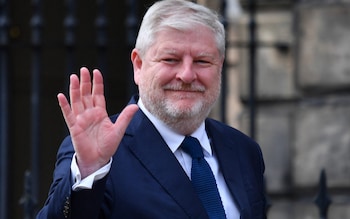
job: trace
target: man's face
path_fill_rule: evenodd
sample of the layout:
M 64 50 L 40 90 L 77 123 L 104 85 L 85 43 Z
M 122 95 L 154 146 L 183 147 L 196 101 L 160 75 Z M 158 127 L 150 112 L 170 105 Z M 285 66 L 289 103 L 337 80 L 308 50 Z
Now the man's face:
M 158 33 L 154 43 L 142 58 L 136 49 L 132 54 L 132 59 L 134 67 L 134 79 L 139 88 L 140 96 L 145 106 L 149 111 L 162 120 L 167 123 L 167 120 L 175 121 L 178 119 L 203 119 L 208 115 L 220 92 L 221 72 L 223 59 L 220 55 L 216 45 L 213 33 L 206 27 L 202 26 L 187 31 L 180 31 L 173 29 L 169 29 L 163 30 Z

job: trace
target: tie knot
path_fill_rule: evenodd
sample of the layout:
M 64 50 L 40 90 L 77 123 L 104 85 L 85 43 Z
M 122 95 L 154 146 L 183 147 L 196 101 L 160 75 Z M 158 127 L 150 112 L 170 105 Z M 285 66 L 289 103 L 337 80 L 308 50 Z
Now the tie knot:
M 186 136 L 184 140 L 181 145 L 182 149 L 187 153 L 193 158 L 203 158 L 204 156 L 203 152 L 202 147 L 199 142 L 198 139 L 191 136 Z

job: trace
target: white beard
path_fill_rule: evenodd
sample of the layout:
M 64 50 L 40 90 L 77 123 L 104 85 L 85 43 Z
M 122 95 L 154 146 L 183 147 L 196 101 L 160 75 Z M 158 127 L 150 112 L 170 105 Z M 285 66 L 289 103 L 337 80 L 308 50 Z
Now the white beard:
M 209 114 L 213 106 L 219 95 L 220 84 L 217 91 L 212 94 L 201 101 L 197 101 L 191 106 L 176 106 L 176 103 L 175 103 L 169 99 L 164 98 L 164 96 L 159 94 L 157 95 L 150 95 L 149 88 L 147 91 L 149 92 L 140 92 L 141 98 L 145 106 L 151 113 L 162 121 L 178 133 L 186 135 L 190 134 L 196 130 Z M 181 97 L 185 99 L 185 96 L 178 96 L 177 100 L 181 101 Z M 200 92 L 205 91 L 205 88 L 200 88 Z M 169 89 L 169 86 L 165 88 Z M 174 91 L 176 90 L 173 86 Z

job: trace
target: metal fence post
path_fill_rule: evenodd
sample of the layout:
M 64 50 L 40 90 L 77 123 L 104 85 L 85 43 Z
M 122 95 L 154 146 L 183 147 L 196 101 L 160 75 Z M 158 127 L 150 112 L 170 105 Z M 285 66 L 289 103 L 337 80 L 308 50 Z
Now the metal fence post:
M 127 15 L 125 23 L 126 27 L 126 42 L 128 51 L 127 51 L 130 55 L 130 53 L 133 48 L 135 44 L 138 28 L 138 18 L 137 14 L 138 10 L 138 1 L 136 0 L 126 0 L 126 5 Z M 128 90 L 128 96 L 130 96 L 136 93 L 137 92 L 137 88 L 135 84 L 133 82 L 133 69 L 131 64 L 130 62 L 127 66 L 127 79 L 129 83 Z
M 65 3 L 66 8 L 67 12 L 66 16 L 64 19 L 63 25 L 65 29 L 65 35 L 64 42 L 66 49 L 67 52 L 66 57 L 66 63 L 67 69 L 66 67 L 66 72 L 67 78 L 66 76 L 65 92 L 64 92 L 67 97 L 69 94 L 68 90 L 69 84 L 69 76 L 73 71 L 74 73 L 75 61 L 75 54 L 74 54 L 76 46 L 76 33 L 75 35 L 77 23 L 76 14 L 76 2 L 73 0 L 66 0 Z M 68 131 L 65 127 L 65 132 L 68 133 Z
M 36 213 L 36 209 L 38 200 L 38 190 L 40 182 L 39 177 L 40 139 L 40 82 L 42 45 L 42 32 L 43 24 L 42 11 L 42 7 L 41 0 L 32 0 L 33 15 L 30 21 L 30 25 L 32 30 L 31 42 L 32 48 L 32 61 L 31 94 L 31 162 L 31 171 L 25 173 L 25 190 L 23 198 L 21 203 L 24 207 L 25 213 L 25 218 L 33 218 Z
M 24 210 L 24 219 L 31 219 L 35 217 L 35 209 L 36 201 L 34 196 L 33 198 L 32 187 L 32 179 L 30 171 L 26 171 L 25 173 L 24 184 L 24 193 L 21 198 L 19 202 L 22 206 Z
M 107 40 L 108 42 L 106 30 L 107 30 L 108 23 L 106 15 L 106 1 L 104 0 L 97 0 L 97 16 L 95 21 L 96 35 L 97 56 L 98 58 L 98 69 L 99 67 L 104 76 L 105 75 L 107 74 L 107 66 L 106 62 L 107 56 L 106 58 Z
M 227 123 L 226 114 L 226 110 L 227 102 L 226 97 L 227 99 L 227 63 L 225 58 L 222 69 L 221 91 L 220 104 L 220 119 L 223 123 Z M 220 9 L 220 13 L 222 17 L 222 21 L 221 21 L 225 29 L 225 35 L 226 33 L 225 40 L 226 40 L 225 45 L 227 45 L 227 30 L 228 26 L 226 10 L 227 5 L 226 1 L 228 0 L 221 0 L 220 5 L 221 3 Z M 226 51 L 225 49 L 225 53 L 227 53 Z
M 97 3 L 97 9 L 95 22 L 96 36 L 97 61 L 97 66 L 105 79 L 108 74 L 107 65 L 107 42 L 108 44 L 107 29 L 108 23 L 106 13 L 106 1 L 104 0 L 97 0 L 96 5 Z M 105 80 L 104 92 L 105 92 L 107 98 L 109 94 L 109 87 L 106 82 L 108 80 Z
M 249 49 L 249 68 L 250 74 L 249 89 L 250 90 L 249 95 L 250 119 L 250 137 L 255 138 L 256 126 L 256 92 L 256 50 L 257 46 L 256 37 L 256 18 L 255 13 L 256 15 L 256 1 L 254 0 L 249 0 L 249 12 L 250 16 L 249 27 L 249 34 L 250 38 Z
M 326 173 L 324 169 L 323 169 L 320 174 L 319 185 L 319 192 L 317 196 L 314 201 L 317 206 L 318 206 L 320 215 L 320 219 L 327 219 L 328 215 L 328 209 L 332 201 L 331 200 L 328 194 L 327 189 L 327 182 Z
M 7 161 L 8 153 L 8 101 L 9 97 L 8 86 L 8 47 L 9 43 L 8 38 L 8 32 L 9 22 L 8 11 L 7 7 L 8 5 L 6 0 L 0 0 L 0 92 L 1 90 L 0 97 L 0 218 L 7 218 L 7 194 L 8 165 Z

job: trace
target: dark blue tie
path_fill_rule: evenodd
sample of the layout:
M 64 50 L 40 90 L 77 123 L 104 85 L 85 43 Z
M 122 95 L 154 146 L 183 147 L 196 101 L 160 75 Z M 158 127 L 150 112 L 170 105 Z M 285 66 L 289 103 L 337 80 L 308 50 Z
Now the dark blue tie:
M 181 145 L 182 149 L 192 157 L 191 180 L 194 187 L 201 201 L 207 212 L 210 219 L 226 219 L 225 213 L 220 196 L 217 188 L 216 181 L 209 165 L 204 158 L 203 151 L 198 139 L 187 135 Z

